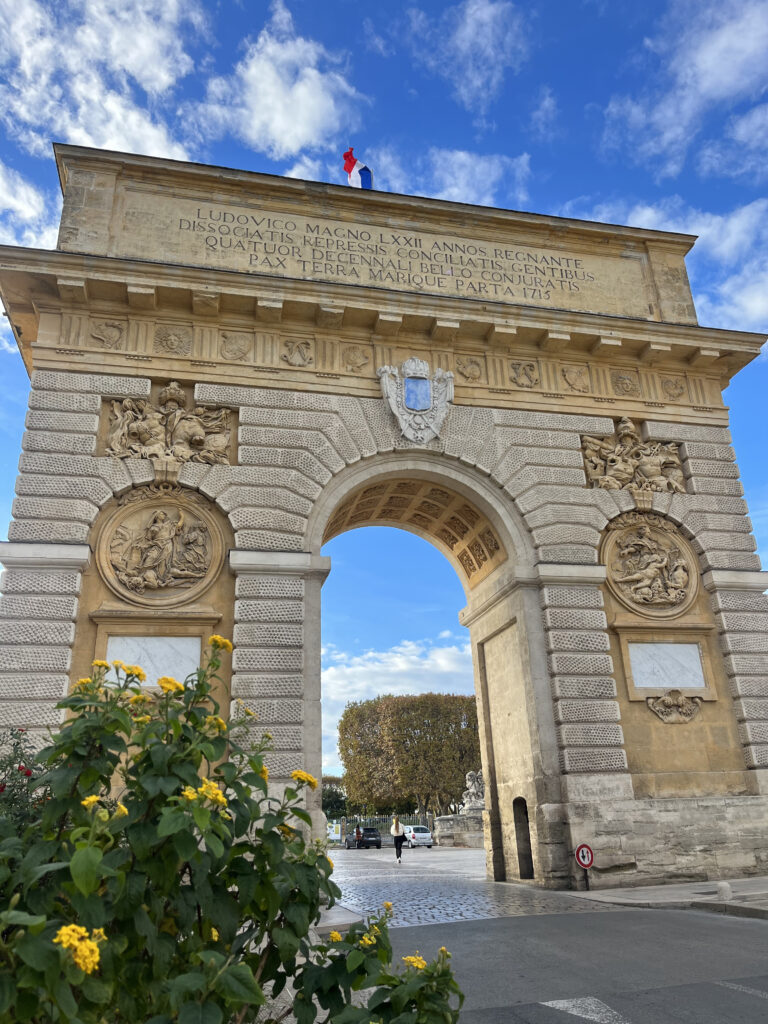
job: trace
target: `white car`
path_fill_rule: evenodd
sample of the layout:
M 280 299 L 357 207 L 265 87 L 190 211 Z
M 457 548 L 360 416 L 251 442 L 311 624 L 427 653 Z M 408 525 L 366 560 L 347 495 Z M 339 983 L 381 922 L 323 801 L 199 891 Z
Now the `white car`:
M 406 842 L 409 848 L 413 848 L 417 846 L 426 846 L 431 849 L 433 843 L 433 839 L 432 834 L 428 828 L 424 826 L 418 825 L 413 826 L 405 824 L 404 829 Z

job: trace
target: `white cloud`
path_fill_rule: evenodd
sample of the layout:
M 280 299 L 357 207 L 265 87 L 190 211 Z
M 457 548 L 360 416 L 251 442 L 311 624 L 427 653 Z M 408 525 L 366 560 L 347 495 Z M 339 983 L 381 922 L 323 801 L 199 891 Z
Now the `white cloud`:
M 360 655 L 354 655 L 332 648 L 326 648 L 322 676 L 323 744 L 323 770 L 327 773 L 340 773 L 337 749 L 337 732 L 339 719 L 348 701 L 367 700 L 383 694 L 401 695 L 434 692 L 472 694 L 475 690 L 470 644 L 442 645 L 435 641 L 425 640 L 419 642 L 405 641 L 386 651 L 369 651 Z
M 409 10 L 411 36 L 415 55 L 433 72 L 451 82 L 457 101 L 469 111 L 483 116 L 500 91 L 507 71 L 518 69 L 529 52 L 523 17 L 513 4 L 504 0 L 464 0 L 457 5 L 448 8 L 434 22 L 419 8 Z
M 366 160 L 374 171 L 377 187 L 392 191 L 458 202 L 492 206 L 501 203 L 523 204 L 528 198 L 527 186 L 530 176 L 530 157 L 526 152 L 514 158 L 497 154 L 478 154 L 463 150 L 452 150 L 433 147 L 415 158 L 409 157 L 407 165 L 393 147 L 382 147 L 371 151 Z
M 654 165 L 659 177 L 677 175 L 682 168 L 689 146 L 705 125 L 707 117 L 732 108 L 734 104 L 757 99 L 768 87 L 765 70 L 768 63 L 768 4 L 763 0 L 678 0 L 672 4 L 655 37 L 645 40 L 646 49 L 654 66 L 647 77 L 662 84 L 636 97 L 613 96 L 606 109 L 605 144 L 609 147 L 626 147 L 638 160 Z
M 17 245 L 47 249 L 55 248 L 57 236 L 61 201 L 59 196 L 46 196 L 35 186 L 17 172 L 0 161 L 0 244 Z
M 270 19 L 255 41 L 248 43 L 245 56 L 230 76 L 209 80 L 206 102 L 188 109 L 202 137 L 215 138 L 230 133 L 255 150 L 262 151 L 276 159 L 293 156 L 305 149 L 327 149 L 335 144 L 342 130 L 356 127 L 357 109 L 362 97 L 347 80 L 337 58 L 316 41 L 296 35 L 291 15 L 281 0 L 273 0 Z
M 705 175 L 730 177 L 758 182 L 768 179 L 768 102 L 754 107 L 745 114 L 732 119 L 726 128 L 726 139 L 710 142 L 703 146 L 698 159 L 699 170 Z
M 287 177 L 308 180 L 320 180 L 323 173 L 323 165 L 320 159 L 315 159 L 305 155 L 299 158 L 289 169 L 284 172 L 284 176 Z
M 687 260 L 699 322 L 717 327 L 768 332 L 768 199 L 759 199 L 722 214 L 709 212 L 689 206 L 677 195 L 655 203 L 630 203 L 621 201 L 593 204 L 584 197 L 567 204 L 558 211 L 562 215 L 613 223 L 699 235 L 698 240 Z
M 372 20 L 367 17 L 363 20 L 363 27 L 366 49 L 383 57 L 390 57 L 394 53 L 393 49 L 382 35 L 377 32 Z
M 47 155 L 50 138 L 62 139 L 72 143 L 183 158 L 188 154 L 184 146 L 175 140 L 161 116 L 145 109 L 146 99 L 135 92 L 142 89 L 155 104 L 193 67 L 183 45 L 183 27 L 190 23 L 200 32 L 205 26 L 196 0 L 169 0 L 160 6 L 152 0 L 78 0 L 46 5 L 38 0 L 0 0 L 0 69 L 3 73 L 0 88 L 0 115 L 10 134 L 36 155 Z
M 559 113 L 557 101 L 550 87 L 545 85 L 540 91 L 538 103 L 531 115 L 531 129 L 537 138 L 547 141 L 552 140 L 556 134 L 555 126 Z

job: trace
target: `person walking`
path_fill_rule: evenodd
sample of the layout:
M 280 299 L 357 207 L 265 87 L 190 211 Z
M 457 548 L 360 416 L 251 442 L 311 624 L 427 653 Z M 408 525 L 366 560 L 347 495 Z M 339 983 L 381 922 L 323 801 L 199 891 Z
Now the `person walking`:
M 393 817 L 393 821 L 390 832 L 394 839 L 396 859 L 397 864 L 401 865 L 401 859 L 402 849 L 405 838 L 405 831 L 399 820 L 399 817 L 396 813 Z

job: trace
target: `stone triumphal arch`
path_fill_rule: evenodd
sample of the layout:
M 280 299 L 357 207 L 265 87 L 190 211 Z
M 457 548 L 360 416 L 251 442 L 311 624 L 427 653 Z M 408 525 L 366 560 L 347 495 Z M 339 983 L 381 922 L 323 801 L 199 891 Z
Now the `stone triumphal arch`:
M 571 853 L 579 841 L 594 846 L 596 885 L 761 872 L 768 858 L 768 604 L 730 440 L 721 387 L 759 352 L 762 337 L 698 327 L 685 269 L 688 236 L 473 207 L 60 145 L 56 152 L 64 199 L 58 247 L 53 251 L 0 249 L 0 291 L 32 383 L 9 541 L 4 547 L 0 697 L 3 722 L 41 730 L 59 721 L 55 703 L 96 657 L 123 658 L 156 673 L 191 670 L 210 631 L 234 635 L 235 651 L 222 680 L 222 697 L 242 700 L 274 738 L 270 776 L 279 784 L 295 767 L 320 772 L 320 589 L 330 567 L 322 543 L 346 530 L 374 523 L 418 532 L 450 560 L 463 584 L 474 660 L 486 790 L 485 837 L 491 876 L 515 879 L 532 856 L 534 880 L 553 887 L 581 882 Z M 519 826 L 527 813 L 531 851 Z

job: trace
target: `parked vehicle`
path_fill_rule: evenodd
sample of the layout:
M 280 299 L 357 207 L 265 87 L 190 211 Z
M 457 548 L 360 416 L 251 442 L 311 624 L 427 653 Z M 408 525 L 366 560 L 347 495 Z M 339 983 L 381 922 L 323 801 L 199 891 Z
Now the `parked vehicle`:
M 409 848 L 413 848 L 417 846 L 426 846 L 431 849 L 433 843 L 433 839 L 431 831 L 426 826 L 416 825 L 403 825 L 406 838 L 406 842 Z
M 358 848 L 368 848 L 372 846 L 380 850 L 382 843 L 380 831 L 374 827 L 358 827 L 347 835 L 345 843 L 347 849 Z

